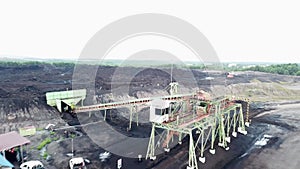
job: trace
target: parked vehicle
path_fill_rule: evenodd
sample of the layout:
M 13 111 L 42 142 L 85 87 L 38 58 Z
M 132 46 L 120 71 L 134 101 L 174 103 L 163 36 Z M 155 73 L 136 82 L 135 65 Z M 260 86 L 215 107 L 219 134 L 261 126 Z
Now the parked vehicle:
M 20 165 L 20 169 L 44 169 L 44 168 L 43 164 L 39 161 L 35 160 L 31 161 L 29 161 L 25 162 Z
M 75 157 L 77 158 L 73 158 L 69 161 L 69 165 L 70 169 L 86 169 L 86 167 L 84 159 L 81 157 Z

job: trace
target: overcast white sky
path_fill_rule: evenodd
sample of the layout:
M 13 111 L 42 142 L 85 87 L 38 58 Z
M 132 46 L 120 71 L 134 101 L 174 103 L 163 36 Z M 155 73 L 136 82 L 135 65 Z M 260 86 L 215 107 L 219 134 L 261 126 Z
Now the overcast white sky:
M 221 61 L 231 62 L 235 61 L 254 62 L 296 62 L 300 63 L 300 52 L 299 48 L 300 42 L 300 5 L 298 1 L 283 0 L 279 1 L 254 0 L 248 1 L 237 0 L 215 1 L 186 1 L 164 0 L 152 0 L 147 2 L 139 0 L 132 1 L 128 0 L 124 1 L 59 1 L 53 0 L 46 2 L 29 0 L 27 1 L 0 1 L 0 56 L 19 56 L 43 58 L 63 58 L 76 59 L 86 43 L 94 34 L 106 25 L 123 17 L 135 14 L 144 13 L 161 13 L 175 16 L 184 20 L 196 26 L 209 40 L 215 49 Z M 143 37 L 139 39 L 132 39 L 119 46 L 111 55 L 117 56 L 124 55 L 128 55 L 128 48 L 133 47 L 135 43 L 142 44 L 146 47 L 153 48 L 153 37 Z M 121 45 L 125 46 L 126 50 L 122 49 Z M 171 50 L 166 48 L 162 47 L 166 50 Z

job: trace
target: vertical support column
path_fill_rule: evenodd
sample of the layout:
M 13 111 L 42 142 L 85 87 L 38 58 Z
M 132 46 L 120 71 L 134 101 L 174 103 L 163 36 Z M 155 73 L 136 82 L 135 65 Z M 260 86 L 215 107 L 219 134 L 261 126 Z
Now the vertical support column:
M 130 114 L 129 125 L 128 130 L 131 130 L 132 125 L 132 121 L 133 111 L 131 106 L 130 110 Z
M 245 101 L 247 104 L 246 116 L 246 120 L 245 124 L 248 128 L 250 125 L 249 115 L 250 105 L 250 100 L 249 99 L 245 99 Z
M 205 129 L 201 128 L 201 143 L 200 154 L 199 161 L 203 163 L 205 163 L 206 159 L 205 161 L 204 152 L 204 147 L 205 149 L 204 140 L 204 134 L 205 136 L 204 130 Z
M 233 130 L 232 135 L 233 137 L 237 137 L 236 127 L 237 121 L 237 117 L 236 112 L 237 106 L 234 110 L 233 121 Z
M 189 136 L 190 137 L 189 140 L 190 138 L 189 145 L 189 167 L 188 165 L 187 169 L 198 169 L 197 161 L 196 158 L 195 149 L 192 133 L 192 131 L 190 131 Z
M 147 150 L 146 159 L 150 158 L 150 160 L 154 160 L 156 159 L 155 152 L 155 123 L 152 123 L 152 127 L 151 134 L 149 140 L 148 148 Z
M 215 142 L 215 138 L 216 124 L 216 116 L 215 116 L 213 121 L 212 130 L 211 128 L 212 133 L 211 134 L 211 147 L 209 151 L 211 154 L 215 154 L 214 144 Z
M 107 109 L 104 109 L 104 121 L 106 121 Z
M 230 129 L 231 125 L 230 127 L 231 123 L 230 125 L 231 119 L 231 110 L 229 110 L 229 112 L 227 114 L 227 120 L 226 124 L 227 122 L 227 127 L 226 136 L 225 140 L 229 143 L 231 142 L 230 135 L 229 136 L 230 132 Z
M 137 106 L 135 105 L 132 107 L 134 108 L 134 112 L 136 116 L 136 123 L 138 127 L 139 125 L 139 120 L 138 115 Z
M 132 126 L 133 115 L 135 114 L 136 116 L 136 122 L 138 127 L 138 114 L 136 109 L 136 105 L 132 105 L 130 108 L 130 113 L 129 126 L 128 130 L 131 130 Z
M 220 146 L 222 145 L 220 145 L 222 141 L 222 137 L 220 136 L 222 136 L 221 132 L 222 134 L 222 129 L 221 129 L 223 121 L 222 115 L 220 111 L 220 104 L 222 103 L 219 103 L 217 107 L 216 105 L 217 112 L 216 117 L 217 115 L 218 123 L 218 135 L 219 141 L 218 145 Z
M 177 94 L 178 92 L 178 83 L 176 83 L 174 91 L 174 94 Z
M 243 115 L 243 110 L 241 105 L 239 106 L 240 108 L 239 113 L 239 117 L 238 121 L 239 119 L 238 123 L 238 127 L 241 128 L 242 128 L 242 127 L 244 123 L 242 122 L 244 122 Z
M 224 123 L 223 116 L 221 113 L 219 116 L 219 141 L 218 145 L 222 147 L 225 147 L 225 143 L 224 139 L 225 141 L 224 136 L 225 138 L 224 133 L 224 126 L 223 121 Z
M 209 151 L 211 154 L 215 154 L 214 143 L 215 145 L 215 140 L 216 136 L 215 136 L 217 128 L 217 121 L 218 115 L 217 106 L 215 106 L 215 110 L 216 108 L 213 120 L 212 130 L 211 128 L 212 131 L 211 136 L 211 147 Z
M 222 143 L 223 141 L 222 140 L 223 130 L 222 132 L 223 124 L 223 119 L 222 114 L 219 114 L 218 117 L 219 121 L 218 125 L 219 123 L 219 129 L 218 133 L 219 137 L 219 141 L 218 145 L 220 146 L 224 145 Z
M 240 105 L 239 120 L 238 124 L 239 122 L 238 132 L 239 132 L 245 135 L 247 134 L 247 130 L 246 132 L 245 127 L 243 113 L 242 105 Z
M 170 134 L 170 130 L 167 130 L 166 138 L 164 139 L 166 139 L 164 143 L 166 147 L 164 149 L 165 152 L 169 152 L 170 151 L 169 144 L 171 138 L 173 134 L 172 131 Z
M 171 78 L 171 83 L 169 84 L 170 86 L 170 95 L 174 95 L 178 93 L 178 83 L 176 82 L 172 82 L 172 80 Z
M 226 137 L 224 123 L 224 119 L 223 115 L 224 116 L 223 112 L 219 111 L 219 141 L 218 145 L 221 147 L 225 148 L 225 150 L 229 150 L 229 147 L 227 147 L 227 144 L 225 140 Z

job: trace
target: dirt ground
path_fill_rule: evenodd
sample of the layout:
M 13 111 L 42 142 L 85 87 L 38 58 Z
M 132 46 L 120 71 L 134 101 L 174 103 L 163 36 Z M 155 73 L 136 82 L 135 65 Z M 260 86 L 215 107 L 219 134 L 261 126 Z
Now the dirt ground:
M 270 169 L 281 168 L 298 169 L 300 165 L 300 161 L 298 155 L 300 152 L 300 146 L 299 142 L 300 136 L 300 123 L 299 125 L 300 115 L 300 104 L 298 103 L 296 104 L 289 104 L 285 105 L 279 104 L 273 107 L 277 109 L 261 114 L 260 114 L 252 119 L 260 123 L 268 124 L 267 130 L 263 133 L 272 136 L 272 137 L 268 144 L 262 147 L 258 146 L 253 146 L 251 150 L 246 154 L 242 158 L 237 164 L 230 166 L 230 168 L 238 169 L 236 168 L 255 169 L 261 168 Z
M 249 134 L 245 136 L 242 135 L 232 141 L 229 152 L 217 147 L 216 155 L 205 154 L 207 161 L 204 165 L 199 163 L 199 168 L 229 169 L 236 168 L 282 168 L 288 166 L 288 168 L 296 168 L 300 165 L 296 155 L 299 151 L 299 122 L 299 104 L 290 104 L 300 100 L 300 77 L 277 75 L 254 72 L 237 72 L 234 78 L 230 79 L 226 78 L 224 72 L 216 71 L 206 71 L 194 70 L 190 71 L 195 79 L 196 84 L 192 83 L 186 74 L 187 70 L 174 68 L 173 81 L 184 82 L 180 87 L 179 92 L 184 93 L 193 91 L 198 87 L 209 92 L 214 96 L 227 95 L 252 99 L 251 110 L 252 123 L 247 129 Z M 63 168 L 68 168 L 68 161 L 70 157 L 66 154 L 71 153 L 73 141 L 74 154 L 90 160 L 89 168 L 102 168 L 107 169 L 116 168 L 116 162 L 120 157 L 114 154 L 105 162 L 99 161 L 99 154 L 106 151 L 93 142 L 87 135 L 85 129 L 99 126 L 103 121 L 102 116 L 103 112 L 92 113 L 90 117 L 86 114 L 82 114 L 78 117 L 65 113 L 61 114 L 54 108 L 46 105 L 45 92 L 72 89 L 73 66 L 57 66 L 46 64 L 40 65 L 14 66 L 0 67 L 0 133 L 4 133 L 24 127 L 33 125 L 38 129 L 37 134 L 27 137 L 32 143 L 26 147 L 28 160 L 41 160 L 48 169 Z M 170 69 L 146 68 L 136 68 L 130 67 L 120 68 L 105 66 L 98 68 L 95 81 L 95 97 L 86 99 L 97 103 L 153 96 L 168 95 L 167 87 L 170 82 Z M 143 159 L 141 163 L 135 158 L 124 158 L 124 168 L 158 168 L 186 168 L 187 162 L 188 141 L 186 137 L 182 145 L 175 146 L 169 153 L 159 156 L 155 162 Z M 128 108 L 107 111 L 107 123 L 121 133 L 131 137 L 150 137 L 151 124 L 144 123 L 138 127 L 134 124 L 132 130 L 128 132 Z M 261 147 L 254 144 L 262 138 L 265 133 L 272 136 L 267 145 Z M 41 150 L 36 149 L 38 145 L 47 138 L 52 139 L 51 143 Z M 147 118 L 148 109 L 144 107 L 138 109 L 142 120 Z M 128 93 L 120 93 L 120 95 L 111 95 L 112 90 L 122 91 L 124 86 L 129 88 Z M 54 131 L 49 131 L 44 129 L 49 123 L 54 124 Z M 109 132 L 106 136 L 103 132 L 100 138 L 109 137 Z M 87 71 L 94 67 L 86 66 Z M 213 77 L 213 80 L 208 80 L 207 77 Z

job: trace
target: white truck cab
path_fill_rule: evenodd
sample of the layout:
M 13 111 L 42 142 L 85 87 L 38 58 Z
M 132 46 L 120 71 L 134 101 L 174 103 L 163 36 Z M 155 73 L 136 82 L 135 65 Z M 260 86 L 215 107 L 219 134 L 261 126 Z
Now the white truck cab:
M 85 163 L 83 158 L 81 157 L 75 157 L 77 158 L 73 158 L 69 161 L 69 165 L 70 169 L 86 169 Z

